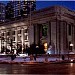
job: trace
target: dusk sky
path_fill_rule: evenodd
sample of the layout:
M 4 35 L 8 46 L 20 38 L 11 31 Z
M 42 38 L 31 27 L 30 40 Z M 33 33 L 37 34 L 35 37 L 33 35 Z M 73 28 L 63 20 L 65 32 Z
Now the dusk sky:
M 36 1 L 36 9 L 39 9 L 51 6 L 55 5 L 59 5 L 64 6 L 72 10 L 75 10 L 75 1 Z M 8 2 L 4 1 L 5 2 L 2 1 L 4 3 L 6 4 Z
M 36 4 L 37 9 L 43 8 L 55 5 L 60 5 L 66 7 L 70 9 L 75 10 L 75 1 L 37 1 Z

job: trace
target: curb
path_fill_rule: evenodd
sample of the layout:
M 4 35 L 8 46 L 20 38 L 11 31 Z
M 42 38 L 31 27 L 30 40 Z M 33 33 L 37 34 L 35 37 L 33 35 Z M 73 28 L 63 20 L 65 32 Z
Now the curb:
M 34 64 L 56 64 L 69 63 L 75 63 L 75 61 L 66 60 L 64 61 L 48 61 L 50 62 L 46 61 L 48 62 L 44 61 L 43 62 L 39 62 L 35 61 L 37 62 L 32 61 L 26 62 L 22 62 L 10 61 L 0 61 L 0 64 L 29 64 L 27 65 L 31 64 L 29 65 Z

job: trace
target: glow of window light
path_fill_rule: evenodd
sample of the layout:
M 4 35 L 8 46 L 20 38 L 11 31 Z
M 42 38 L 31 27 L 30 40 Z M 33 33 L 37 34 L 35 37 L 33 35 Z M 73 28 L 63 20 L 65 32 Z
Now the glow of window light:
M 44 50 L 47 51 L 47 43 L 44 43 Z
M 73 46 L 72 42 L 70 45 L 71 46 Z

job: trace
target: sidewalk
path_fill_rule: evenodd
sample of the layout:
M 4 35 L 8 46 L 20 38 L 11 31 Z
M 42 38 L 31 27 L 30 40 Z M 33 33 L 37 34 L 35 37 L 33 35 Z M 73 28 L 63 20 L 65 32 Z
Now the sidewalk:
M 48 58 L 44 57 L 36 58 L 36 60 L 32 59 L 34 60 L 30 60 L 30 58 L 29 57 L 25 58 L 21 57 L 16 57 L 12 62 L 11 57 L 3 57 L 5 58 L 0 58 L 0 63 L 5 62 L 12 63 L 10 62 L 15 63 L 27 63 L 31 62 L 38 63 L 42 63 L 49 62 L 47 63 L 52 62 L 56 62 L 60 60 L 61 61 L 63 60 L 60 58 L 61 59 L 57 58 L 52 58 L 54 57 Z
M 36 63 L 56 63 L 63 62 L 73 62 L 73 60 L 69 59 L 71 60 L 69 61 L 68 58 L 65 58 L 65 61 L 64 61 L 60 58 L 52 57 L 44 57 L 40 56 L 42 57 L 37 57 L 35 61 L 34 58 L 31 60 L 30 61 L 30 57 L 16 57 L 12 62 L 11 57 L 0 57 L 0 63 L 23 63 L 27 64 Z M 74 62 L 75 62 L 75 61 L 74 61 Z

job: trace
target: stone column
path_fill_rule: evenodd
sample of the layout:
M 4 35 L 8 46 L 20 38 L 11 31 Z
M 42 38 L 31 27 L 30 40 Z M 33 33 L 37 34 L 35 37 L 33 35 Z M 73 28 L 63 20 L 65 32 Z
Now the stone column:
M 63 21 L 62 20 L 59 24 L 59 30 L 56 30 L 60 32 L 59 33 L 57 32 L 59 36 L 56 36 L 60 38 L 57 40 L 59 40 L 58 44 L 59 42 L 59 48 L 61 51 L 60 50 L 61 54 L 63 54 L 67 52 L 68 45 L 67 32 L 67 23 Z
M 19 48 L 17 47 L 18 45 L 17 46 L 18 42 L 18 37 L 17 28 L 16 26 L 15 34 L 15 38 L 16 44 L 16 48 Z
M 66 34 L 66 23 L 62 21 L 61 24 L 61 34 L 60 32 L 61 36 L 60 35 L 61 39 L 61 54 L 65 53 L 66 47 L 66 37 L 67 39 Z
M 1 51 L 1 37 L 0 39 L 0 53 Z
M 48 47 L 51 41 L 51 22 L 49 20 L 48 24 L 48 28 L 47 35 L 48 37 L 47 39 Z
M 40 42 L 40 32 L 41 24 L 36 24 L 35 29 L 35 44 L 39 44 Z
M 56 20 L 57 28 L 57 52 L 59 55 L 61 50 L 60 45 L 60 21 L 58 20 Z
M 15 31 L 15 39 L 17 45 L 18 39 L 17 28 Z
M 22 28 L 21 33 L 22 39 L 21 37 L 22 45 L 22 52 L 23 54 L 23 50 L 24 38 L 24 28 L 23 30 Z
M 1 37 L 0 38 L 0 53 L 1 51 Z M 0 36 L 1 36 L 1 32 L 0 31 Z
M 62 21 L 60 23 L 60 33 L 61 31 L 60 35 L 61 41 L 60 45 L 61 49 L 61 54 L 63 54 L 63 53 L 64 48 L 63 50 L 64 45 L 63 47 L 64 43 L 63 45 L 64 41 L 63 38 L 65 38 L 64 28 L 65 28 Z
M 9 30 L 10 34 L 9 37 L 10 37 L 11 49 L 12 52 L 13 48 L 12 50 L 13 47 L 13 40 L 12 36 L 13 38 L 12 34 L 12 30 Z
M 64 51 L 65 49 L 64 53 L 67 53 L 68 51 L 68 41 L 67 30 L 68 30 L 67 27 L 67 22 L 65 22 L 65 33 L 64 31 L 66 39 L 65 37 L 64 39 L 66 40 L 63 42 L 67 42 L 63 45 L 65 46 L 64 49 L 65 47 Z
M 7 36 L 5 31 L 4 35 L 5 33 L 5 44 L 7 50 Z
M 34 29 L 34 25 L 30 25 L 32 26 L 29 26 L 28 33 L 30 45 L 34 43 L 34 31 L 35 33 Z
M 72 51 L 74 51 L 74 38 L 75 40 L 74 35 L 75 37 L 74 32 L 74 25 L 72 25 L 72 42 L 73 44 Z
M 74 28 L 74 32 L 73 30 L 74 34 L 73 38 L 74 44 L 74 54 L 75 52 L 75 25 Z
M 56 22 L 54 21 L 55 22 L 51 22 L 51 45 L 53 46 L 53 50 L 52 48 L 53 52 L 51 53 L 56 54 Z

